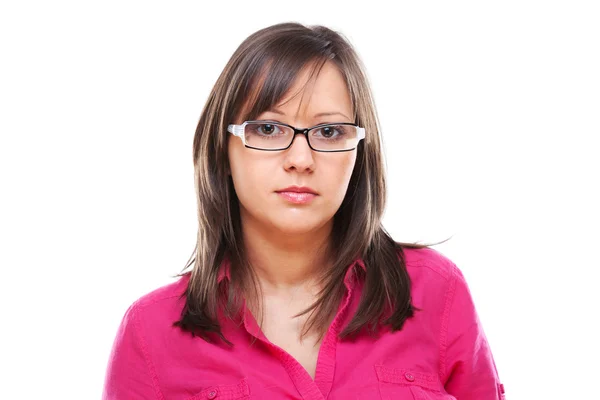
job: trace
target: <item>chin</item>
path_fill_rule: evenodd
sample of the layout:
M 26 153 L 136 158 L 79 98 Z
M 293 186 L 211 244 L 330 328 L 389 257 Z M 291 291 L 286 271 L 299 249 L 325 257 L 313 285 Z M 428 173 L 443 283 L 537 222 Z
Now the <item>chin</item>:
M 290 215 L 290 213 L 284 216 L 275 214 L 271 220 L 272 225 L 278 230 L 283 233 L 290 234 L 301 234 L 315 231 L 322 228 L 327 224 L 328 218 L 316 218 L 314 211 L 310 215 L 303 213 L 298 213 L 294 215 Z
M 304 221 L 300 220 L 296 221 L 295 219 L 290 219 L 282 222 L 278 222 L 274 224 L 276 229 L 282 233 L 289 234 L 300 234 L 307 233 L 313 231 L 319 227 L 319 224 L 309 223 L 305 220 Z

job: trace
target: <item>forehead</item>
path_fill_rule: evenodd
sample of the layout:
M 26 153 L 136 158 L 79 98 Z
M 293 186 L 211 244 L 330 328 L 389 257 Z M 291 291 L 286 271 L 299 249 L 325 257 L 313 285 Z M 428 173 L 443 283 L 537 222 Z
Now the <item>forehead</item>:
M 311 118 L 317 114 L 338 112 L 346 115 L 347 119 L 354 120 L 353 105 L 346 81 L 343 74 L 335 63 L 329 60 L 324 63 L 313 62 L 306 65 L 294 75 L 289 76 L 287 85 L 275 80 L 277 74 L 267 68 L 261 74 L 245 102 L 245 119 L 255 119 L 265 112 L 276 110 L 280 113 L 290 117 Z
M 322 65 L 324 66 L 311 77 L 308 67 L 301 72 L 288 92 L 284 95 L 280 104 L 277 104 L 277 108 L 283 111 L 288 115 L 293 116 L 311 116 L 317 113 L 328 112 L 339 112 L 348 115 L 349 119 L 352 115 L 352 105 L 349 92 L 344 77 L 336 65 L 329 61 Z

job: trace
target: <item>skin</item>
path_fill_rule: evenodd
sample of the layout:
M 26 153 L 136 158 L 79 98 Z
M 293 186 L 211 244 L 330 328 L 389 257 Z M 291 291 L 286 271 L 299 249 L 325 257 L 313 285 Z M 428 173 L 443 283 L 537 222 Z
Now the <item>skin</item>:
M 317 288 L 315 282 L 319 270 L 328 266 L 326 250 L 333 225 L 333 217 L 344 199 L 356 159 L 356 150 L 345 152 L 331 153 L 313 152 L 304 136 L 297 135 L 289 149 L 283 151 L 269 152 L 246 148 L 240 139 L 231 135 L 228 139 L 228 152 L 231 175 L 240 204 L 240 211 L 245 245 L 263 291 L 265 311 L 262 328 L 267 338 L 288 351 L 314 376 L 319 343 L 309 337 L 302 343 L 298 338 L 305 317 L 293 318 L 315 300 Z M 334 122 L 352 122 L 353 110 L 350 95 L 342 75 L 334 64 L 328 61 L 317 76 L 309 82 L 309 70 L 305 69 L 276 108 L 263 113 L 256 118 L 274 120 L 300 128 Z M 319 194 L 310 204 L 292 204 L 275 192 L 292 185 L 309 186 Z M 316 113 L 340 113 L 317 117 Z M 240 124 L 244 122 L 238 119 L 233 123 Z M 306 82 L 305 90 L 298 94 Z

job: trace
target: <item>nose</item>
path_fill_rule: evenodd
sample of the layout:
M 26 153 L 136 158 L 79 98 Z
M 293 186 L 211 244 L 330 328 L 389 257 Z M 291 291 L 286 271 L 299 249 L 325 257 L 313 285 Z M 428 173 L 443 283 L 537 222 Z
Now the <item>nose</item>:
M 294 168 L 300 171 L 303 171 L 309 169 L 314 169 L 314 163 L 313 152 L 308 143 L 306 136 L 300 134 L 296 134 L 290 147 L 285 152 L 285 168 L 288 169 Z

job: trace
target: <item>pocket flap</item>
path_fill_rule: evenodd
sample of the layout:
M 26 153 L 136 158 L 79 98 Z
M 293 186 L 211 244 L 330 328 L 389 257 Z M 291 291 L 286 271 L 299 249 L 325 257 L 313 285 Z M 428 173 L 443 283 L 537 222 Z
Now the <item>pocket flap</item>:
M 430 390 L 437 391 L 442 390 L 442 386 L 437 374 L 423 372 L 408 368 L 398 368 L 388 367 L 381 365 L 376 365 L 375 367 L 377 376 L 379 381 L 389 383 L 404 385 L 408 386 L 413 385 L 417 385 Z
M 245 399 L 249 398 L 249 389 L 246 378 L 235 384 L 225 385 L 217 385 L 211 386 L 205 389 L 188 399 L 189 400 L 224 400 Z

